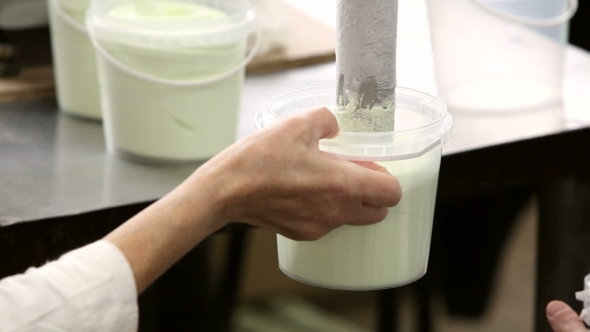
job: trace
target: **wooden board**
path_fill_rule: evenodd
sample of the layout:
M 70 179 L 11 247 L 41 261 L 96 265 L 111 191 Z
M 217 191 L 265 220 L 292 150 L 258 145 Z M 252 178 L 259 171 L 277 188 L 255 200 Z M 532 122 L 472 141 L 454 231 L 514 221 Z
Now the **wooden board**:
M 264 56 L 255 58 L 249 65 L 247 69 L 247 74 L 261 74 L 335 60 L 335 31 L 323 23 L 307 15 L 296 9 L 284 4 L 288 7 L 291 23 L 289 30 L 287 47 L 280 51 L 276 51 Z M 11 100 L 51 97 L 55 95 L 53 72 L 51 66 L 26 68 L 18 77 L 0 78 L 0 102 Z
M 334 30 L 323 23 L 286 4 L 281 2 L 290 14 L 291 25 L 289 29 L 289 34 L 287 46 L 284 50 L 272 53 L 262 57 L 256 58 L 252 61 L 248 67 L 248 73 L 252 74 L 257 73 L 263 73 L 281 70 L 313 64 L 331 61 L 335 61 L 335 47 L 336 39 Z
M 53 73 L 53 68 L 49 66 L 29 68 L 22 71 L 20 75 L 16 77 L 6 78 L 0 78 L 0 102 L 12 100 L 42 98 L 50 97 L 55 95 L 55 91 Z

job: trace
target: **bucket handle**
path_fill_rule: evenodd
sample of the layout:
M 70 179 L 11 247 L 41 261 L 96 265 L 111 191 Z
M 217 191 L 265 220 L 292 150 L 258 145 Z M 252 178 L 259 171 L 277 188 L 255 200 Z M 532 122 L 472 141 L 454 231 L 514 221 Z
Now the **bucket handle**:
M 265 110 L 261 110 L 257 112 L 256 111 L 254 122 L 257 129 L 262 129 L 262 118 L 264 111 Z
M 85 25 L 79 22 L 66 13 L 58 2 L 58 0 L 49 0 L 50 5 L 55 11 L 57 15 L 69 25 L 76 30 L 84 34 L 87 34 L 87 29 L 86 31 Z
M 573 17 L 576 12 L 578 8 L 578 0 L 567 0 L 568 7 L 566 11 L 560 15 L 556 17 L 549 19 L 531 19 L 520 17 L 519 16 L 505 13 L 499 10 L 494 9 L 484 4 L 479 0 L 470 0 L 471 2 L 482 10 L 490 14 L 507 20 L 526 25 L 533 26 L 544 27 L 548 27 L 557 25 L 562 24 L 568 21 Z
M 90 29 L 89 30 L 89 37 L 95 49 L 110 62 L 119 69 L 139 79 L 154 83 L 171 86 L 184 87 L 192 87 L 210 84 L 227 78 L 236 73 L 247 65 L 255 56 L 262 42 L 262 36 L 260 28 L 256 28 L 255 35 L 256 40 L 254 44 L 247 55 L 243 60 L 230 70 L 222 74 L 204 79 L 188 81 L 181 81 L 161 78 L 151 75 L 143 73 L 128 66 L 120 61 L 106 50 L 99 42 Z

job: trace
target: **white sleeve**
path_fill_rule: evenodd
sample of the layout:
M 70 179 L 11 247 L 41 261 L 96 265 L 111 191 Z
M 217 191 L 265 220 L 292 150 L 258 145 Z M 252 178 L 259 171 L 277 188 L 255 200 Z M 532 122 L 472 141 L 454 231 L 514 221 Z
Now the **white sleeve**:
M 107 241 L 101 240 L 66 254 L 59 259 L 40 268 L 30 268 L 25 273 L 0 280 L 0 332 L 66 332 L 91 331 L 136 332 L 138 325 L 138 311 L 136 287 L 133 273 L 126 258 L 116 246 Z

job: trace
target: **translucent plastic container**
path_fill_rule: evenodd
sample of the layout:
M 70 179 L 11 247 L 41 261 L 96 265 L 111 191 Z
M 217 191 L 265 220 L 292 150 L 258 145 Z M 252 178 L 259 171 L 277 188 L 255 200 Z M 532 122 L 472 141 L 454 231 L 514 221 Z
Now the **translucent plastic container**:
M 336 138 L 320 140 L 320 149 L 343 160 L 376 161 L 397 177 L 402 188 L 402 199 L 396 207 L 390 209 L 384 222 L 368 226 L 342 226 L 317 241 L 296 241 L 277 235 L 280 269 L 294 279 L 321 287 L 352 290 L 368 290 L 395 287 L 410 283 L 420 278 L 426 273 L 429 251 L 442 147 L 448 142 L 451 136 L 452 119 L 444 103 L 435 97 L 414 90 L 398 87 L 396 93 L 395 131 L 380 133 L 361 133 L 341 132 Z M 279 94 L 270 100 L 266 109 L 258 113 L 256 121 L 259 127 L 266 127 L 289 116 L 313 107 L 335 105 L 335 86 L 331 84 L 320 84 L 289 90 Z
M 85 14 L 90 4 L 90 0 L 48 0 L 54 71 L 58 104 L 61 110 L 70 114 L 93 119 L 101 119 L 101 112 L 98 81 L 96 66 L 96 60 L 93 48 L 84 26 Z
M 95 0 L 87 15 L 87 26 L 97 54 L 99 78 L 101 87 L 105 134 L 108 149 L 121 156 L 138 160 L 173 162 L 203 160 L 211 157 L 233 143 L 236 137 L 245 67 L 255 53 L 256 46 L 247 54 L 246 50 L 248 38 L 255 30 L 255 15 L 245 0 L 140 1 L 139 3 L 156 5 L 159 14 L 144 14 L 135 6 L 136 2 L 132 0 Z
M 562 91 L 565 47 L 567 43 L 569 21 L 577 9 L 577 0 L 427 0 L 434 59 L 439 96 L 448 105 L 450 112 L 509 112 L 529 110 L 561 101 Z

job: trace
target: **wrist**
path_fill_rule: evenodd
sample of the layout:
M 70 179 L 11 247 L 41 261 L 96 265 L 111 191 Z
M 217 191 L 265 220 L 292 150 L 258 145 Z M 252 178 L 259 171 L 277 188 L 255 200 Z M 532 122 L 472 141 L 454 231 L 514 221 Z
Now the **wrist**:
M 230 222 L 231 216 L 227 213 L 230 209 L 231 205 L 231 198 L 226 187 L 223 183 L 224 181 L 223 177 L 213 171 L 206 169 L 199 169 L 194 173 L 180 186 L 171 193 L 170 197 L 180 202 L 179 204 L 184 207 L 185 215 L 182 219 L 191 224 L 191 227 L 197 227 L 205 231 L 209 235 L 224 227 Z

